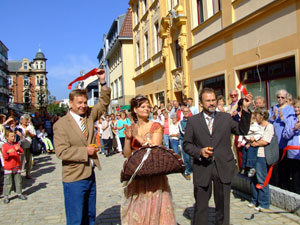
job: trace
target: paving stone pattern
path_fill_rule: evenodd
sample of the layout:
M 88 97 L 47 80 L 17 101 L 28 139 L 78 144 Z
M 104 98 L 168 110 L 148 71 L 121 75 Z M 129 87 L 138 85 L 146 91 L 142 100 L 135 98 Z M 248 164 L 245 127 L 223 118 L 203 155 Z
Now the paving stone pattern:
M 31 180 L 23 179 L 23 193 L 28 196 L 28 200 L 24 201 L 17 199 L 13 192 L 11 196 L 11 202 L 6 205 L 3 202 L 3 196 L 0 197 L 0 224 L 21 224 L 25 225 L 46 224 L 65 224 L 64 202 L 61 175 L 61 162 L 53 155 L 43 155 L 35 157 L 32 175 L 34 179 Z M 122 186 L 120 182 L 120 172 L 125 158 L 116 155 L 107 158 L 100 154 L 100 159 L 103 169 L 101 172 L 96 171 L 97 187 L 97 215 L 96 224 L 107 225 L 114 224 L 121 224 L 120 219 L 120 205 L 122 201 Z M 300 224 L 300 217 L 273 206 L 270 208 L 270 212 L 265 213 L 257 212 L 247 207 L 248 201 L 240 195 L 232 193 L 231 198 L 231 224 L 287 224 L 291 225 L 296 224 Z M 168 175 L 173 196 L 176 218 L 178 224 L 183 225 L 191 224 L 191 220 L 193 213 L 193 206 L 194 202 L 192 181 L 185 180 L 181 174 Z M 214 225 L 214 206 L 213 199 L 211 199 L 209 213 L 209 223 Z M 3 182 L 3 175 L 0 175 L 1 183 Z

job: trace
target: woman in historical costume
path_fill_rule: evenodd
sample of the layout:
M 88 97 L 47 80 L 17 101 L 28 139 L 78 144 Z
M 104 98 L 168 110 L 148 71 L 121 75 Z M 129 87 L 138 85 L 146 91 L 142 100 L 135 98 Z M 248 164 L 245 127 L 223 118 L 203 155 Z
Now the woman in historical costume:
M 176 224 L 172 202 L 171 192 L 167 176 L 165 175 L 161 175 L 144 178 L 138 178 L 133 180 L 124 190 L 124 199 L 121 206 L 121 219 L 123 225 L 174 225 Z M 132 115 L 136 123 L 126 127 L 125 132 L 126 138 L 124 148 L 124 155 L 128 158 L 134 150 L 135 151 L 147 143 L 151 145 L 162 145 L 163 131 L 161 124 L 159 123 L 148 120 L 150 112 L 150 106 L 149 101 L 145 96 L 139 95 L 131 100 L 131 105 Z

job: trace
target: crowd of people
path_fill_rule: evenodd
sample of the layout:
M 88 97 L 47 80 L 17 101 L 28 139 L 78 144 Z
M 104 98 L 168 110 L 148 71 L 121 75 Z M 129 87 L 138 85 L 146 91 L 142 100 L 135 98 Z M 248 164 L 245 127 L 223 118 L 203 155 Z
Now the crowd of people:
M 36 137 L 44 147 L 46 153 L 50 154 L 55 152 L 53 145 L 53 124 L 60 118 L 55 115 L 53 116 L 46 112 L 41 115 L 37 112 L 30 114 L 24 114 L 20 115 L 10 108 L 8 115 L 2 114 L 0 116 L 0 149 L 1 147 L 0 159 L 1 169 L 4 173 L 4 185 L 3 192 L 4 198 L 3 202 L 7 205 L 10 201 L 9 196 L 13 186 L 13 183 L 15 183 L 16 192 L 19 199 L 26 200 L 26 196 L 22 195 L 22 173 L 26 179 L 32 179 L 31 171 L 34 161 L 32 153 L 32 140 Z
M 36 137 L 42 140 L 49 154 L 55 152 L 58 158 L 63 160 L 63 181 L 65 196 L 66 212 L 73 210 L 72 191 L 79 181 L 92 183 L 90 195 L 95 192 L 94 187 L 95 183 L 94 168 L 100 166 L 96 153 L 104 154 L 107 158 L 115 154 L 128 158 L 132 153 L 145 144 L 163 145 L 181 156 L 185 165 L 183 176 L 186 180 L 190 180 L 193 172 L 195 198 L 196 202 L 195 209 L 194 221 L 206 223 L 208 201 L 211 194 L 213 180 L 214 189 L 221 190 L 215 193 L 216 209 L 216 220 L 227 223 L 229 219 L 229 202 L 230 184 L 235 170 L 250 178 L 252 197 L 248 207 L 254 207 L 258 212 L 269 208 L 270 204 L 269 184 L 259 189 L 256 184 L 263 185 L 268 174 L 268 166 L 265 157 L 265 147 L 270 144 L 275 134 L 278 139 L 278 144 L 281 157 L 286 146 L 299 146 L 299 149 L 287 151 L 286 156 L 274 168 L 270 183 L 278 187 L 300 194 L 300 99 L 295 99 L 285 90 L 278 90 L 276 94 L 277 104 L 267 109 L 264 97 L 256 95 L 252 101 L 252 94 L 239 98 L 239 92 L 233 89 L 229 94 L 231 101 L 227 106 L 224 96 L 216 96 L 213 89 L 203 89 L 199 96 L 201 113 L 193 103 L 193 99 L 189 98 L 180 103 L 175 100 L 166 105 L 162 103 L 152 107 L 149 101 L 145 96 L 139 95 L 131 100 L 131 112 L 123 111 L 110 114 L 106 114 L 109 101 L 109 89 L 104 85 L 104 101 L 99 103 L 89 112 L 86 101 L 86 92 L 78 90 L 72 91 L 70 95 L 70 112 L 54 126 L 59 117 L 47 114 L 41 115 L 37 112 L 31 115 L 27 114 L 18 117 L 11 110 L 8 116 L 0 115 L 1 122 L 0 133 L 5 178 L 4 185 L 4 203 L 9 203 L 9 196 L 13 178 L 19 199 L 27 200 L 26 196 L 22 195 L 21 189 L 22 171 L 27 179 L 31 179 L 31 171 L 33 159 L 30 150 L 32 138 Z M 124 189 L 125 198 L 121 207 L 121 215 L 123 224 L 133 224 L 145 219 L 145 210 L 151 208 L 151 219 L 163 224 L 176 224 L 173 212 L 171 197 L 171 190 L 166 176 L 157 176 L 152 179 L 137 179 Z M 91 215 L 66 219 L 72 221 L 86 217 L 93 219 Z M 65 128 L 79 125 L 78 134 L 76 128 L 69 131 Z M 135 197 L 139 196 L 140 201 L 134 202 Z M 73 143 L 67 146 L 65 139 L 69 139 L 68 143 Z M 75 138 L 82 134 L 85 138 Z M 15 163 L 9 163 L 13 157 Z M 87 145 L 94 142 L 98 145 Z M 76 167 L 71 163 L 76 161 Z M 76 123 L 72 122 L 70 118 L 74 119 Z M 84 207 L 84 203 L 78 203 Z M 163 210 L 159 214 L 157 210 Z

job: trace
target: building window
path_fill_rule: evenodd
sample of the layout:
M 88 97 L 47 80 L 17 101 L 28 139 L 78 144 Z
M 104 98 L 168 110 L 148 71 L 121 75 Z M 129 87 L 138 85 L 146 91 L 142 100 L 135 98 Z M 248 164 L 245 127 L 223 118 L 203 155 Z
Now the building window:
M 175 54 L 176 52 L 175 57 L 176 57 L 175 59 L 176 61 L 175 60 L 176 64 L 176 68 L 180 68 L 182 65 L 181 53 L 181 49 L 178 43 L 178 39 L 176 42 L 175 40 Z
M 120 96 L 124 96 L 123 90 L 124 92 L 123 85 L 123 77 L 121 77 L 119 78 L 120 90 Z
M 160 105 L 161 103 L 165 103 L 165 101 L 164 92 L 158 92 L 160 93 L 156 93 L 155 96 L 157 105 Z
M 156 54 L 159 50 L 159 34 L 158 36 L 159 32 L 159 25 L 157 21 L 154 25 L 154 54 Z
M 40 77 L 38 76 L 36 76 L 36 85 L 39 86 L 40 84 Z
M 110 83 L 112 84 L 110 85 L 112 90 L 111 91 L 112 95 L 112 99 L 114 99 L 115 98 L 114 93 L 114 83 Z
M 203 23 L 205 21 L 221 10 L 221 0 L 197 0 L 198 21 L 199 24 Z
M 44 65 L 42 61 L 40 64 L 40 69 L 44 69 Z
M 24 102 L 25 103 L 30 103 L 30 96 L 29 92 L 25 92 L 24 95 L 24 100 L 23 98 Z
M 8 85 L 11 86 L 13 85 L 13 80 L 12 76 L 8 76 Z
M 35 65 L 36 69 L 40 68 L 38 66 L 38 62 L 36 62 Z
M 28 68 L 28 64 L 26 63 L 24 63 L 24 70 L 27 70 Z
M 168 9 L 169 11 L 174 8 L 174 7 L 178 5 L 178 0 L 168 0 Z
M 24 81 L 24 86 L 27 86 L 25 87 L 29 86 L 29 77 L 25 75 L 23 79 Z
M 252 93 L 254 97 L 255 96 L 262 96 L 266 99 L 267 107 L 277 104 L 277 101 L 275 93 L 280 89 L 284 89 L 288 91 L 294 97 L 298 96 L 297 95 L 296 75 L 295 68 L 295 58 L 291 57 L 285 59 L 261 65 L 249 68 L 240 71 L 240 82 L 246 87 L 247 91 Z
M 144 39 L 144 61 L 146 61 L 149 57 L 149 52 L 148 54 L 149 49 L 148 36 L 147 32 L 146 34 L 145 32 Z
M 135 7 L 135 26 L 139 21 L 139 1 L 137 1 L 137 3 Z
M 119 89 L 118 78 L 115 82 L 115 85 L 116 89 L 115 87 L 116 91 L 116 98 L 120 97 L 119 96 Z
M 140 46 L 138 41 L 136 44 L 136 65 L 137 67 L 140 66 Z

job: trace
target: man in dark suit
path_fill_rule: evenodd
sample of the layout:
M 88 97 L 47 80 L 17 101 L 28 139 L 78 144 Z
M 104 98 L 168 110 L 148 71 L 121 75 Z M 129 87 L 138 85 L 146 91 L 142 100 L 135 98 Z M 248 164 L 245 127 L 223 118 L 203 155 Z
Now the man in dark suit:
M 208 203 L 211 196 L 212 188 L 212 180 L 214 187 L 214 197 L 216 208 L 216 224 L 221 225 L 225 225 L 229 224 L 230 218 L 229 214 L 230 206 L 230 195 L 231 183 L 235 170 L 235 160 L 232 152 L 230 142 L 230 134 L 243 135 L 248 133 L 252 113 L 247 110 L 252 102 L 252 94 L 247 95 L 243 103 L 243 109 L 241 118 L 239 122 L 234 121 L 230 114 L 222 112 L 216 112 L 216 95 L 213 89 L 209 88 L 204 88 L 199 95 L 200 105 L 204 111 L 189 118 L 185 133 L 183 147 L 184 151 L 193 157 L 194 164 L 193 169 L 194 196 L 196 201 L 193 221 L 195 225 L 208 225 Z
M 110 102 L 110 96 L 111 90 L 106 85 L 104 70 L 99 70 L 98 78 L 101 86 L 101 96 L 98 103 L 90 111 L 87 102 L 88 97 L 86 90 L 78 89 L 73 90 L 69 95 L 70 111 L 63 117 L 54 124 L 54 140 L 56 156 L 62 160 L 62 173 L 66 216 L 68 225 L 94 224 L 96 216 L 96 184 L 94 170 L 95 167 L 101 169 L 97 154 L 98 148 L 94 145 L 96 141 L 94 133 L 94 124 L 107 109 Z

